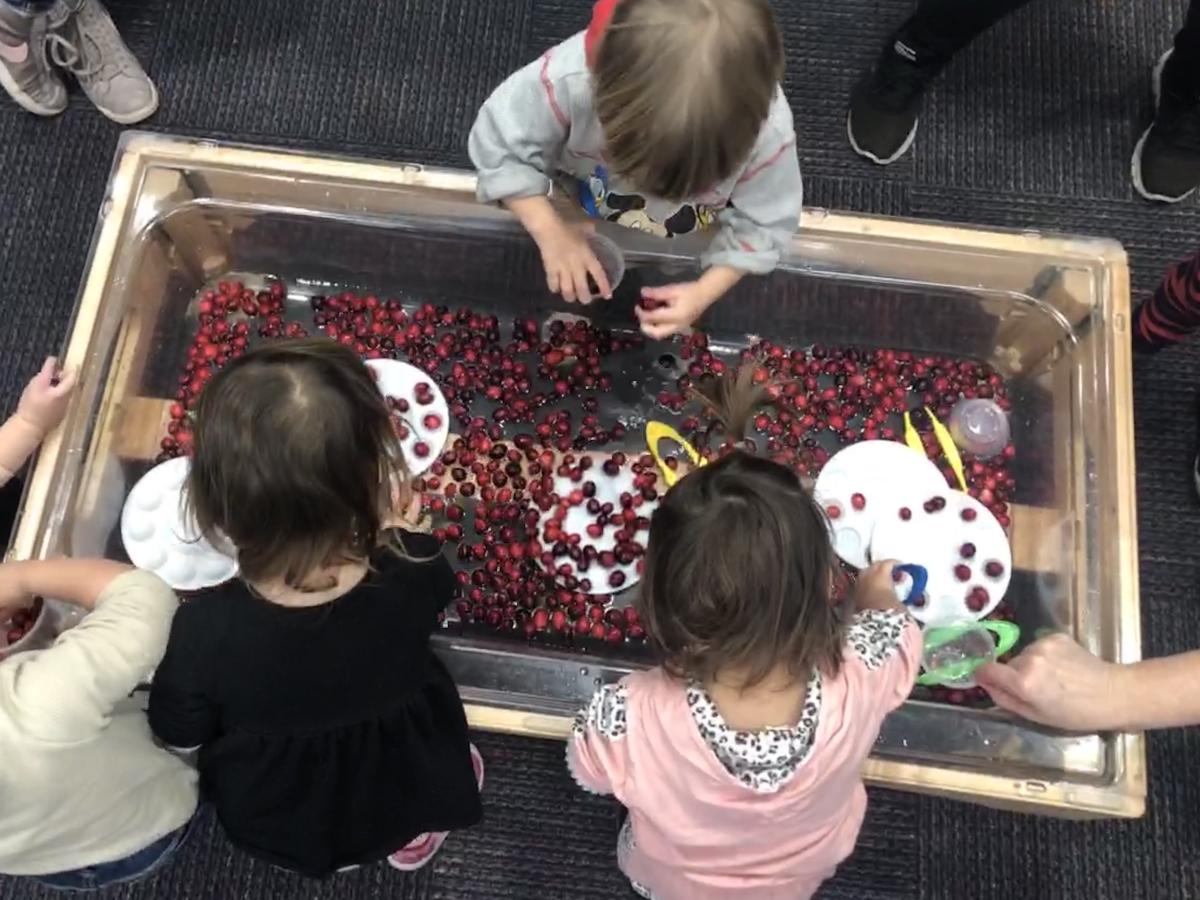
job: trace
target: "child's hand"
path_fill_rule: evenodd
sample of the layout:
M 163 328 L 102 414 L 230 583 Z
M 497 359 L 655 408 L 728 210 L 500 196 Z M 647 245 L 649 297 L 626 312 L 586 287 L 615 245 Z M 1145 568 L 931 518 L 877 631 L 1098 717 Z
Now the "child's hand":
M 72 369 L 59 372 L 57 358 L 48 357 L 39 373 L 28 383 L 21 396 L 16 415 L 43 434 L 55 428 L 63 419 L 72 393 L 76 385 L 76 374 Z
M 855 608 L 860 611 L 873 609 L 884 610 L 903 607 L 896 595 L 893 569 L 901 563 L 895 560 L 886 560 L 875 563 L 859 573 L 853 593 Z
M 548 290 L 558 293 L 568 302 L 578 301 L 585 304 L 594 299 L 588 281 L 589 275 L 597 286 L 598 295 L 606 299 L 611 298 L 611 288 L 603 268 L 588 244 L 587 236 L 592 229 L 586 225 L 568 225 L 556 216 L 531 233 L 540 250 L 546 274 Z
M 701 281 L 642 288 L 642 298 L 651 302 L 652 309 L 644 308 L 640 305 L 634 308 L 644 334 L 653 339 L 660 340 L 689 328 L 716 299 Z

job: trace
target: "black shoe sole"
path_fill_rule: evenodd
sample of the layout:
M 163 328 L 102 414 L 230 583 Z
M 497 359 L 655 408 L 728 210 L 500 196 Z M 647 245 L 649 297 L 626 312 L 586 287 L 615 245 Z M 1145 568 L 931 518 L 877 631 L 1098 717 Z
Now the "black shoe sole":
M 1170 204 L 1180 202 L 1195 193 L 1196 186 L 1177 196 L 1167 196 L 1149 191 L 1144 185 L 1141 175 L 1141 165 L 1144 146 L 1153 127 L 1153 122 L 1142 133 L 1134 149 L 1131 162 L 1131 180 L 1136 191 L 1144 198 L 1151 201 Z M 1166 64 L 1173 52 L 1173 47 L 1164 53 L 1154 67 L 1152 74 L 1152 89 L 1156 115 L 1161 96 L 1161 84 L 1162 74 Z
M 852 127 L 852 114 L 848 112 L 846 123 L 847 136 L 852 149 L 859 155 L 881 166 L 889 165 L 894 162 L 908 152 L 915 140 L 919 123 L 919 117 L 914 123 L 910 131 L 901 145 L 892 155 L 886 158 L 881 158 L 860 146 L 855 139 Z

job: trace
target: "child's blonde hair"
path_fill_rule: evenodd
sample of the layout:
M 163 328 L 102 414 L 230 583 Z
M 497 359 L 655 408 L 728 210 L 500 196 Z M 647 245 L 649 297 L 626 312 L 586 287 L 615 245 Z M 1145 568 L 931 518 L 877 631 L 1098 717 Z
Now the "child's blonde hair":
M 326 337 L 269 343 L 230 363 L 213 377 L 200 396 L 196 410 L 194 454 L 185 495 L 202 533 L 210 539 L 225 534 L 236 548 L 243 578 L 254 583 L 279 578 L 291 588 L 305 589 L 305 579 L 321 567 L 366 559 L 377 547 L 394 545 L 385 531 L 394 492 L 407 485 L 408 476 L 386 404 L 368 368 L 353 350 Z
M 621 0 L 593 58 L 597 113 L 604 131 L 607 160 L 612 171 L 646 192 L 678 202 L 711 188 L 734 173 L 751 152 L 783 74 L 784 64 L 782 45 L 772 10 L 766 0 Z

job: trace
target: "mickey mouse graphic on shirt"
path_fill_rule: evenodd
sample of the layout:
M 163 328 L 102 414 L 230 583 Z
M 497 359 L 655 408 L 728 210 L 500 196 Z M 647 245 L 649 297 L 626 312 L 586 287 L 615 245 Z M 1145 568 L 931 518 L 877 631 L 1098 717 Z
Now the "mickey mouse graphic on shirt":
M 716 222 L 717 216 L 713 207 L 701 204 L 681 204 L 674 213 L 659 222 L 647 213 L 645 197 L 637 194 L 624 194 L 611 190 L 608 170 L 602 165 L 597 165 L 587 180 L 579 179 L 577 197 L 582 208 L 593 218 L 601 218 L 620 225 L 661 237 L 672 237 L 708 229 Z

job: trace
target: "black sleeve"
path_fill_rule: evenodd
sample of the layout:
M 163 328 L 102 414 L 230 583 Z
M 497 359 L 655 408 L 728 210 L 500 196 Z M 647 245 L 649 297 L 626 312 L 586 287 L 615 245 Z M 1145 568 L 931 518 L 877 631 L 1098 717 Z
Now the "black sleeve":
M 427 612 L 434 620 L 431 626 L 436 625 L 436 615 L 447 607 L 453 599 L 457 586 L 453 571 L 438 542 L 432 535 L 412 532 L 401 532 L 404 548 L 413 561 L 413 564 L 423 570 L 429 587 Z
M 166 652 L 152 679 L 148 710 L 149 724 L 154 735 L 167 746 L 178 749 L 194 749 L 218 737 L 219 727 L 218 708 L 208 694 L 209 673 L 216 660 L 204 651 L 200 641 L 209 630 L 202 599 L 183 604 L 174 618 Z

